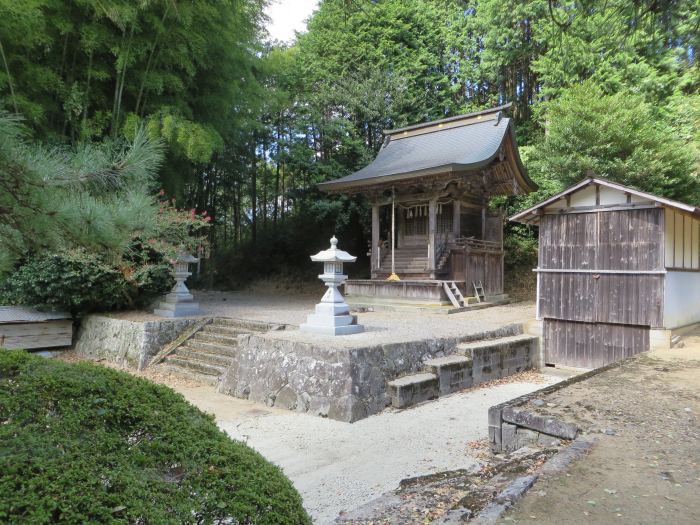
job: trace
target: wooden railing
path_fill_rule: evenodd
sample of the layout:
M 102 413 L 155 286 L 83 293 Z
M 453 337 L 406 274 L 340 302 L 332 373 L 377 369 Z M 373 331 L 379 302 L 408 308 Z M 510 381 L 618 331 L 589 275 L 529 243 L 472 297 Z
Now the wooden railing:
M 473 238 L 460 237 L 454 241 L 454 244 L 459 247 L 469 248 L 474 249 L 485 251 L 501 251 L 502 249 L 501 243 L 496 241 L 491 241 Z

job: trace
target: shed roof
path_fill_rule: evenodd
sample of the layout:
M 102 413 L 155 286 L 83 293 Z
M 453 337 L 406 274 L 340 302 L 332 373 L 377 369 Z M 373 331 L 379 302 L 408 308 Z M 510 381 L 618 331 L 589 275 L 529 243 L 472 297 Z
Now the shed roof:
M 648 193 L 600 178 L 594 177 L 587 177 L 578 183 L 555 195 L 523 211 L 510 217 L 510 221 L 532 224 L 539 222 L 539 216 L 538 211 L 566 197 L 591 185 L 596 185 L 608 187 L 649 201 L 655 203 L 660 206 L 675 209 L 682 212 L 700 216 L 700 209 L 697 207 Z
M 503 110 L 509 108 L 509 104 L 487 110 L 415 125 L 398 129 L 385 131 L 386 139 L 375 160 L 357 172 L 339 179 L 319 184 L 319 188 L 327 191 L 408 179 L 423 175 L 469 170 L 486 166 L 497 156 L 504 141 L 510 134 L 515 145 L 512 120 L 504 116 Z M 519 158 L 517 162 L 526 187 L 526 192 L 537 187 L 526 175 Z
M 0 324 L 8 323 L 31 322 L 41 322 L 55 320 L 71 319 L 71 315 L 64 312 L 43 312 L 30 308 L 18 306 L 0 306 Z

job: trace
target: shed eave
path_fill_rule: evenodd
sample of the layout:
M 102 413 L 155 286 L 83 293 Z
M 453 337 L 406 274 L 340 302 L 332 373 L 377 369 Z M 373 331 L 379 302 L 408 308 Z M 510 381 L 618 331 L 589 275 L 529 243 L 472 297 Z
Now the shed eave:
M 696 216 L 700 216 L 700 211 L 697 207 L 648 193 L 616 183 L 595 177 L 587 177 L 578 183 L 547 199 L 521 212 L 509 217 L 509 221 L 518 222 L 525 224 L 532 224 L 538 222 L 544 208 L 589 185 L 598 185 L 603 186 L 636 196 L 653 202 L 662 207 L 669 207 Z

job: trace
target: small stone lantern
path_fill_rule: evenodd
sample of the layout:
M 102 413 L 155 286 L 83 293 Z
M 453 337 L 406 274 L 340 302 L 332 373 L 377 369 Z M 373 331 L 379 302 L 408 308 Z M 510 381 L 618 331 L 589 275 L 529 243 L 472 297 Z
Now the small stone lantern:
M 330 249 L 322 251 L 310 257 L 313 262 L 324 262 L 324 273 L 318 276 L 328 288 L 320 303 L 315 306 L 315 313 L 308 315 L 307 323 L 300 325 L 300 330 L 321 335 L 348 335 L 363 332 L 365 327 L 358 325 L 355 316 L 349 314 L 349 308 L 338 288 L 347 278 L 343 273 L 343 263 L 355 262 L 357 258 L 337 248 L 338 241 L 334 235 L 330 241 L 331 245 Z
M 189 264 L 198 262 L 198 259 L 188 254 L 180 253 L 175 261 L 173 273 L 176 283 L 170 293 L 165 296 L 165 300 L 160 303 L 158 308 L 154 309 L 154 314 L 165 317 L 180 317 L 201 315 L 202 313 L 197 302 L 193 302 L 193 297 L 184 283 L 191 274 L 189 271 Z

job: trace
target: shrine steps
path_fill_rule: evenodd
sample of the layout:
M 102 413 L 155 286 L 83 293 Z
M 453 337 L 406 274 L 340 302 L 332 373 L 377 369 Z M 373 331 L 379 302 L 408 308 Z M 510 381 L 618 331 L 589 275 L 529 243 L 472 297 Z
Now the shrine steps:
M 537 366 L 539 360 L 538 337 L 522 334 L 459 344 L 454 348 L 454 353 L 424 361 L 422 371 L 404 376 L 387 382 L 387 391 L 392 407 L 401 409 L 457 392 L 491 380 L 508 376 Z
M 155 365 L 155 369 L 191 380 L 206 384 L 217 385 L 237 354 L 239 347 L 239 336 L 265 332 L 275 329 L 279 329 L 279 325 L 255 321 L 218 318 L 203 326 L 190 337 L 163 357 L 162 361 Z

